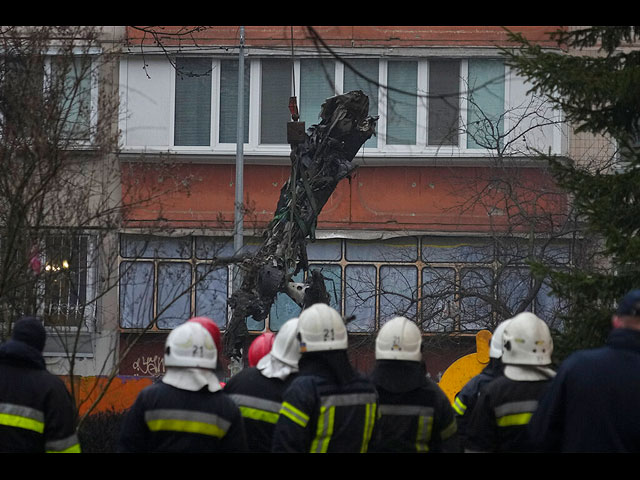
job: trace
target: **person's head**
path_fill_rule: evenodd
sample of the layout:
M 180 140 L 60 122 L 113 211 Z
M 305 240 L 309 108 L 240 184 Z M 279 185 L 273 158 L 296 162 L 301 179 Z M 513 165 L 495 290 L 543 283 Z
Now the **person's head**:
M 404 317 L 395 317 L 385 323 L 379 331 L 376 338 L 375 355 L 376 360 L 401 360 L 419 362 L 422 360 L 422 353 L 421 349 L 422 341 L 422 336 L 419 328 L 415 323 Z
M 11 338 L 16 341 L 26 344 L 40 352 L 44 350 L 46 339 L 46 332 L 42 320 L 38 317 L 30 316 L 26 316 L 18 319 L 13 326 Z
M 275 336 L 271 350 L 270 355 L 276 359 L 292 368 L 297 368 L 300 355 L 300 346 L 297 338 L 299 318 L 292 318 L 283 324 Z
M 217 363 L 217 359 L 218 351 L 214 339 L 209 331 L 200 322 L 194 321 L 188 321 L 171 330 L 166 340 L 164 359 L 165 367 L 192 368 L 198 368 L 208 370 L 215 370 Z
M 510 319 L 504 330 L 502 336 L 503 346 L 502 361 L 505 366 L 505 376 L 514 380 L 538 380 L 549 377 L 545 369 L 552 364 L 553 343 L 550 331 L 546 323 L 534 314 L 530 312 L 523 312 Z
M 250 367 L 256 366 L 261 358 L 271 351 L 276 336 L 271 332 L 265 332 L 253 340 L 248 351 L 248 361 Z
M 341 350 L 346 350 L 348 346 L 348 337 L 345 324 L 340 314 L 334 309 L 328 305 L 321 303 L 317 303 L 303 310 L 299 316 L 298 329 L 298 337 L 301 353 Z
M 612 324 L 614 328 L 626 328 L 640 330 L 640 289 L 633 289 L 626 294 L 620 301 L 616 311 L 612 318 Z
M 503 352 L 503 333 L 505 328 L 508 324 L 510 320 L 504 320 L 496 327 L 491 337 L 489 354 L 490 358 L 497 359 L 501 359 Z
M 193 322 L 197 323 L 201 325 L 208 331 L 212 338 L 214 342 L 218 352 L 222 352 L 222 342 L 220 330 L 217 324 L 211 318 L 203 316 L 199 316 L 197 317 L 193 317 L 188 320 L 188 322 Z

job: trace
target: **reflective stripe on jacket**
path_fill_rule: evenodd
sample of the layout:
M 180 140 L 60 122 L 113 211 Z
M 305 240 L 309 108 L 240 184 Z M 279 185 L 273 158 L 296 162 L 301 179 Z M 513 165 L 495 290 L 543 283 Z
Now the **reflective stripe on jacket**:
M 76 414 L 72 399 L 65 385 L 61 379 L 47 371 L 40 352 L 21 342 L 9 340 L 0 347 L 0 451 L 10 453 L 79 453 L 81 450 L 75 427 Z
M 275 425 L 278 419 L 281 407 L 283 393 L 295 375 L 291 376 L 286 380 L 265 377 L 256 367 L 247 367 L 230 378 L 223 389 L 238 406 L 243 417 L 249 451 L 254 452 L 266 453 L 271 451 L 272 441 Z
M 142 390 L 124 419 L 118 448 L 119 452 L 165 452 L 169 453 L 190 452 L 246 452 L 246 440 L 242 418 L 237 406 L 223 391 L 209 392 L 206 387 L 199 391 L 187 391 L 162 383 L 156 383 Z
M 377 394 L 372 384 L 365 378 L 357 376 L 346 384 L 336 385 L 324 377 L 306 375 L 295 379 L 285 393 L 279 419 L 275 429 L 273 451 L 278 452 L 302 452 L 321 453 L 344 452 L 356 453 L 367 452 L 378 412 Z
M 538 405 L 538 400 L 551 380 L 531 381 L 514 381 L 502 376 L 484 386 L 469 420 L 465 449 L 470 451 L 491 452 L 531 452 L 536 450 L 528 437 L 527 428 L 530 419 Z

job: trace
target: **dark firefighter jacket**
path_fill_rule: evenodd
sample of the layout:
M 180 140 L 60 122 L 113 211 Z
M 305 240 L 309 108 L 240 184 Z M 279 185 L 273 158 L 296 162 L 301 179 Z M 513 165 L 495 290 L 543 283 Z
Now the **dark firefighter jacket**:
M 205 387 L 199 391 L 187 391 L 159 382 L 143 389 L 126 415 L 123 424 L 117 451 L 132 453 L 185 453 L 246 452 L 246 441 L 242 419 L 237 406 L 223 391 L 211 392 Z
M 467 382 L 456 396 L 453 403 L 453 407 L 456 413 L 457 428 L 461 446 L 464 448 L 466 437 L 467 425 L 481 388 L 488 383 L 502 374 L 503 370 L 502 362 L 498 359 L 492 358 L 487 366 L 477 375 Z
M 547 393 L 541 400 L 540 405 L 531 421 L 529 428 L 533 441 L 547 452 L 640 452 L 640 414 L 637 409 L 640 404 L 640 332 L 627 329 L 613 329 L 603 347 L 576 352 L 563 361 Z
M 224 391 L 230 395 L 239 408 L 243 418 L 249 452 L 270 453 L 274 429 L 278 418 L 281 406 L 283 393 L 295 375 L 289 376 L 286 381 L 276 378 L 269 378 L 264 376 L 257 367 L 248 367 L 231 377 L 224 387 Z
M 485 385 L 481 391 L 474 409 L 469 420 L 465 447 L 465 451 L 482 452 L 532 452 L 537 451 L 529 440 L 527 433 L 527 425 L 538 404 L 539 399 L 549 384 L 551 380 L 529 381 L 517 381 L 501 376 Z
M 77 453 L 81 451 L 75 427 L 75 411 L 70 394 L 61 379 L 47 371 L 41 352 L 25 343 L 11 339 L 0 346 L 0 452 L 25 453 L 60 452 Z
M 446 395 L 436 384 L 426 377 L 426 370 L 421 362 L 386 360 L 377 362 L 371 378 L 377 389 L 379 397 L 379 417 L 375 424 L 369 452 L 405 452 L 422 453 L 459 452 L 459 446 L 457 439 L 455 414 Z
M 304 353 L 299 362 L 299 373 L 284 394 L 282 406 L 274 434 L 272 452 L 307 453 L 358 453 L 367 451 L 377 413 L 377 395 L 374 385 L 366 378 L 353 369 L 344 350 L 339 351 Z

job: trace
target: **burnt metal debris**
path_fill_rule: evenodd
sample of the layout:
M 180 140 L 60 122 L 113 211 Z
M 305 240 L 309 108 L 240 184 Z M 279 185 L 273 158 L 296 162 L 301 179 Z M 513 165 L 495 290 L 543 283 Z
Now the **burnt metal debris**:
M 246 257 L 237 265 L 243 274 L 240 288 L 234 292 L 229 300 L 232 316 L 224 336 L 224 353 L 231 358 L 237 358 L 245 348 L 249 338 L 245 319 L 251 317 L 258 322 L 266 318 L 278 294 L 287 294 L 302 308 L 317 302 L 329 303 L 329 296 L 326 290 L 322 273 L 318 270 L 310 271 L 306 251 L 307 242 L 315 242 L 315 231 L 319 214 L 340 181 L 351 176 L 357 166 L 352 161 L 364 142 L 374 134 L 378 117 L 368 116 L 369 100 L 363 92 L 358 90 L 328 98 L 321 108 L 319 124 L 312 126 L 292 144 L 290 177 L 282 187 L 274 216 L 265 231 L 263 242 L 256 252 Z M 293 282 L 292 278 L 301 271 L 308 273 L 305 283 Z

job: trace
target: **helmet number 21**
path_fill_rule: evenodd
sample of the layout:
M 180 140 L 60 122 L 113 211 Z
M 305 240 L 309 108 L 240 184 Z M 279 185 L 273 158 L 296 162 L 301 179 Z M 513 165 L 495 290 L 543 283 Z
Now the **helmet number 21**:
M 335 340 L 335 336 L 334 329 L 332 328 L 328 329 L 324 329 L 324 341 L 331 341 Z

